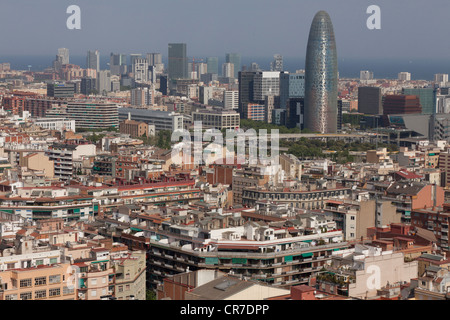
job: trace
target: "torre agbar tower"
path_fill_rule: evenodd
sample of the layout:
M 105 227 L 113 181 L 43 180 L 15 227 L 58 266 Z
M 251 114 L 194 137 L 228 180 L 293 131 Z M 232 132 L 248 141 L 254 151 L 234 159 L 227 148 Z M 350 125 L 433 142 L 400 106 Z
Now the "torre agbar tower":
M 323 11 L 319 11 L 315 16 L 311 25 L 307 47 L 305 70 L 305 90 L 304 113 L 304 128 L 307 128 L 314 132 L 327 133 L 337 133 L 337 104 L 338 92 L 337 88 L 338 82 L 337 55 L 335 39 L 332 22 L 327 12 Z

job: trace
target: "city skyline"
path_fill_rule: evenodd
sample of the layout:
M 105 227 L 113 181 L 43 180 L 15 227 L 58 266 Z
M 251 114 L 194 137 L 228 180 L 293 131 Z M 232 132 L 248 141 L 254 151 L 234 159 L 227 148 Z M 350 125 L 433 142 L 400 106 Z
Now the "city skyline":
M 108 5 L 80 0 L 75 3 L 81 8 L 81 30 L 70 30 L 66 28 L 66 21 L 69 16 L 66 12 L 68 4 L 49 0 L 43 0 L 38 3 L 26 0 L 2 3 L 0 9 L 6 14 L 0 25 L 0 35 L 11 45 L 1 50 L 0 55 L 48 55 L 60 47 L 66 47 L 75 55 L 80 55 L 90 50 L 98 50 L 102 52 L 166 52 L 167 43 L 187 43 L 190 49 L 188 55 L 216 56 L 228 52 L 237 52 L 243 56 L 273 56 L 276 52 L 286 57 L 302 56 L 305 51 L 309 27 L 315 12 L 326 10 L 334 22 L 336 38 L 341 45 L 340 55 L 347 58 L 366 57 L 383 57 L 387 59 L 403 57 L 408 59 L 429 58 L 444 58 L 450 56 L 450 46 L 431 34 L 429 30 L 444 30 L 449 26 L 444 14 L 450 6 L 447 2 L 440 0 L 424 3 L 401 0 L 393 3 L 383 0 L 374 3 L 352 0 L 336 3 L 330 0 L 294 2 L 286 0 L 275 2 L 250 0 L 243 3 L 232 0 L 225 5 L 218 7 L 218 2 L 207 2 L 196 0 L 185 2 L 174 1 L 148 4 L 142 1 L 135 1 L 132 6 L 109 0 Z M 365 24 L 370 15 L 365 12 L 371 4 L 381 7 L 381 30 L 369 30 Z M 13 25 L 20 17 L 21 25 L 14 28 L 12 33 L 6 26 Z M 139 39 L 139 29 L 146 40 Z M 296 30 L 294 38 L 290 34 L 290 30 Z M 286 37 L 279 35 L 286 31 Z M 436 48 L 430 53 L 429 47 Z M 232 16 L 233 24 L 228 23 Z M 202 18 L 193 19 L 194 15 Z

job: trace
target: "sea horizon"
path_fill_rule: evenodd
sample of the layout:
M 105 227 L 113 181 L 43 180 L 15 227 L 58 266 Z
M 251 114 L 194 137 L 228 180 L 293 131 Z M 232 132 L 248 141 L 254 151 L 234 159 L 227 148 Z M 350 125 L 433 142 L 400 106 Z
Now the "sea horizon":
M 365 70 L 373 71 L 374 79 L 397 79 L 398 72 L 411 72 L 411 80 L 426 80 L 431 81 L 434 79 L 434 75 L 439 73 L 450 74 L 450 59 L 427 59 L 423 58 L 413 59 L 407 58 L 403 59 L 397 58 L 386 59 L 380 58 L 338 58 L 338 65 L 340 78 L 348 78 L 359 79 L 360 71 Z M 20 70 L 41 71 L 52 66 L 55 56 L 47 55 L 0 55 L 0 63 L 11 63 L 11 69 Z M 262 70 L 270 70 L 270 64 L 274 56 L 262 57 L 248 57 L 242 56 L 240 65 L 249 67 L 255 61 Z M 290 72 L 294 72 L 305 68 L 305 57 L 283 57 L 284 70 Z M 70 63 L 78 65 L 84 69 L 86 66 L 86 56 L 78 55 L 70 55 Z M 101 69 L 109 69 L 109 56 L 101 56 L 100 61 Z M 219 73 L 221 68 L 220 67 L 225 61 L 224 57 L 219 57 Z M 167 68 L 167 57 L 163 57 L 163 62 Z M 196 61 L 201 60 L 196 56 Z M 188 62 L 193 58 L 188 57 Z M 206 57 L 202 60 L 206 62 Z

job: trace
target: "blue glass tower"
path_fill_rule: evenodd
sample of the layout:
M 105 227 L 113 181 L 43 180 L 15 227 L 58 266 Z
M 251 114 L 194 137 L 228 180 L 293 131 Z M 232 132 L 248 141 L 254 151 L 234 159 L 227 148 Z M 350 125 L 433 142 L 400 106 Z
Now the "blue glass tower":
M 314 132 L 327 133 L 333 133 L 337 132 L 338 69 L 337 68 L 337 55 L 335 39 L 333 27 L 331 20 L 327 12 L 323 11 L 319 11 L 315 16 L 311 25 L 307 47 L 305 70 L 305 94 L 304 127 Z

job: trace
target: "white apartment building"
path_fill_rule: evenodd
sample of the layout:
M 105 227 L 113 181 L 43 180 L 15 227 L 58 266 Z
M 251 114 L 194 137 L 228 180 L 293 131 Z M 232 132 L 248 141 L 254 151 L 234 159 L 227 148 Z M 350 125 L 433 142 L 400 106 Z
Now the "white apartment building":
M 225 90 L 223 94 L 223 99 L 224 109 L 230 109 L 234 110 L 235 108 L 236 110 L 238 109 L 239 99 L 239 91 L 235 90 Z
M 37 118 L 34 123 L 39 126 L 43 128 L 48 130 L 52 130 L 61 131 L 66 130 L 75 132 L 75 120 L 71 120 L 63 118 Z

